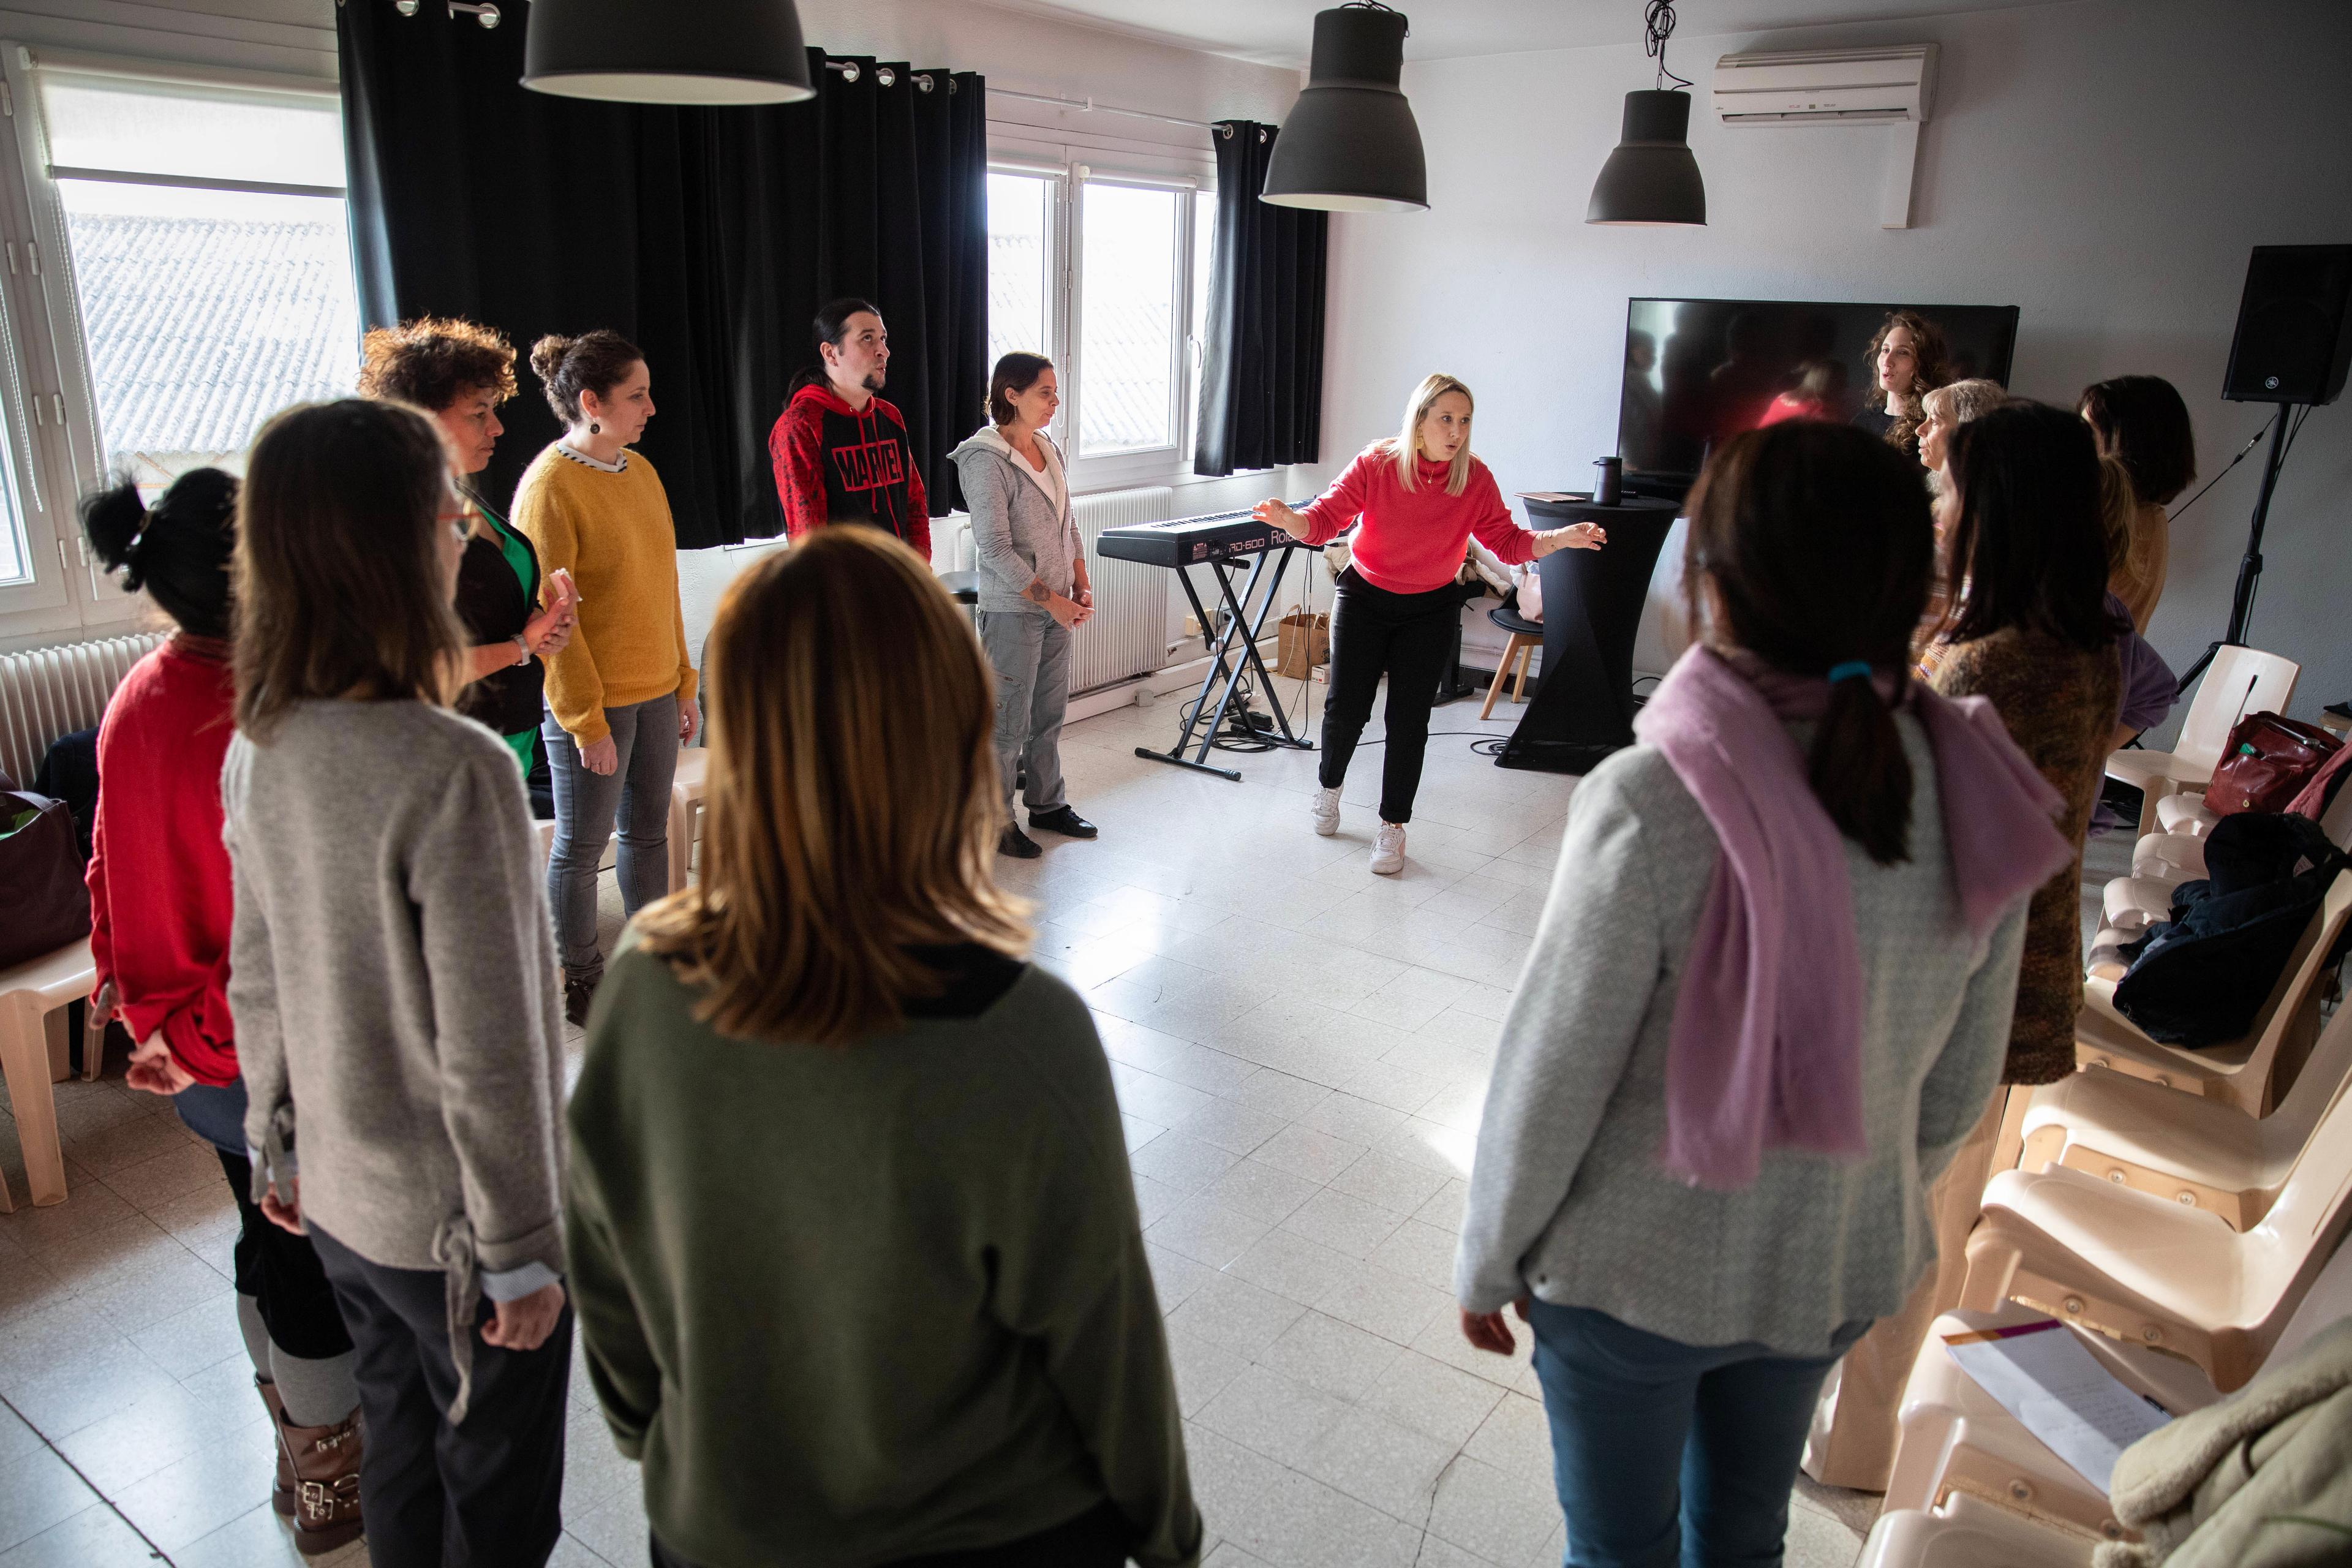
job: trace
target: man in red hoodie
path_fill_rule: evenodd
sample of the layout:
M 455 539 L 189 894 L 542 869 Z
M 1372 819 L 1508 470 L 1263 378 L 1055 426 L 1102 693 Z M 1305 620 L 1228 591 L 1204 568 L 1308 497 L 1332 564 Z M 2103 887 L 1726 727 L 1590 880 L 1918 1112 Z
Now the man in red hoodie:
M 856 521 L 888 531 L 928 560 L 930 551 L 928 503 L 904 420 L 896 406 L 877 395 L 886 380 L 889 353 L 886 325 L 873 305 L 855 298 L 834 300 L 817 313 L 814 330 L 824 377 L 799 387 L 772 428 L 768 443 L 788 535 L 794 541 L 828 523 Z

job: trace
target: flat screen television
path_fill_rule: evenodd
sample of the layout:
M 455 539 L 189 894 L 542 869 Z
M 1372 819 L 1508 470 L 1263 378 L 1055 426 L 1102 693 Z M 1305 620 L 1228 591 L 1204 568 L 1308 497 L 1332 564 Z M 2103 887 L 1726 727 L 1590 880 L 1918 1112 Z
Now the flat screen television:
M 2008 384 L 2019 318 L 2018 307 L 1885 303 L 1634 298 L 1629 301 L 1618 447 L 1630 492 L 1680 497 L 1716 446 L 1772 416 L 1801 412 L 1843 421 L 1861 411 L 1875 382 L 1865 351 L 1886 314 L 1898 307 L 1915 310 L 1943 329 L 1953 379 L 1979 375 Z

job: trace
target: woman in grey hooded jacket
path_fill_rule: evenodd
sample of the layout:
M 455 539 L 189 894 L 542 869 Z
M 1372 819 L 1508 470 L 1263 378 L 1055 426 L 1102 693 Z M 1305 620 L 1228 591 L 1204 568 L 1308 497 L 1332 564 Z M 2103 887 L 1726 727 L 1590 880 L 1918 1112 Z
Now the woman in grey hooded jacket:
M 1072 517 L 1067 474 L 1059 451 L 1044 432 L 1059 404 L 1052 362 L 1040 355 L 1014 352 L 1000 358 L 992 375 L 987 411 L 991 421 L 952 452 L 971 520 L 979 579 L 977 618 L 981 640 L 996 678 L 995 744 L 1009 814 L 999 845 L 1000 853 L 1032 859 L 1043 852 L 1012 816 L 1016 780 L 1024 776 L 1030 826 L 1079 838 L 1094 838 L 1098 830 L 1069 807 L 1057 750 L 1071 683 L 1073 631 L 1092 616 L 1094 600 L 1079 534 Z

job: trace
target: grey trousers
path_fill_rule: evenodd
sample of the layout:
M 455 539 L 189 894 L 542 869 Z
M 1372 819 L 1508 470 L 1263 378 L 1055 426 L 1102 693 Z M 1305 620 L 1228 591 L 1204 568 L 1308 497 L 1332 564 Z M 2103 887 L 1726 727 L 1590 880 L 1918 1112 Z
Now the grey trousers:
M 675 692 L 640 703 L 604 710 L 618 753 L 616 772 L 602 775 L 585 769 L 573 740 L 549 713 L 541 728 L 551 765 L 557 827 L 547 868 L 547 887 L 562 965 L 569 973 L 599 973 L 603 963 L 597 935 L 598 865 L 617 825 L 620 837 L 616 879 L 629 916 L 668 892 L 667 827 L 678 746 L 679 711 Z
M 1057 810 L 1067 804 L 1057 742 L 1065 721 L 1072 674 L 1073 634 L 1046 616 L 1023 611 L 980 611 L 977 617 L 982 644 L 996 678 L 994 742 L 1009 812 L 1016 783 L 1025 767 L 1027 809 L 1034 815 Z

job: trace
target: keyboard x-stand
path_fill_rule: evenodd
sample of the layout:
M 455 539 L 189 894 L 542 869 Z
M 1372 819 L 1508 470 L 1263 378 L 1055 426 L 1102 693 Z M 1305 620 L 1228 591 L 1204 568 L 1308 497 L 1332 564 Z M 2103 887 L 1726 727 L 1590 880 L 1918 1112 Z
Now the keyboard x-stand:
M 1253 672 L 1273 711 L 1271 721 L 1249 711 L 1245 697 L 1235 717 L 1264 745 L 1311 751 L 1314 744 L 1295 734 L 1256 646 L 1265 619 L 1276 600 L 1293 553 L 1309 547 L 1243 511 L 1103 531 L 1097 548 L 1106 556 L 1174 567 L 1201 631 L 1211 662 L 1175 743 L 1164 752 L 1139 745 L 1136 755 L 1239 781 L 1240 770 L 1215 765 L 1207 759 L 1226 722 L 1244 672 Z M 1204 563 L 1216 578 L 1222 608 L 1213 619 L 1196 591 L 1186 566 Z M 1244 554 L 1254 557 L 1237 595 L 1233 569 Z

